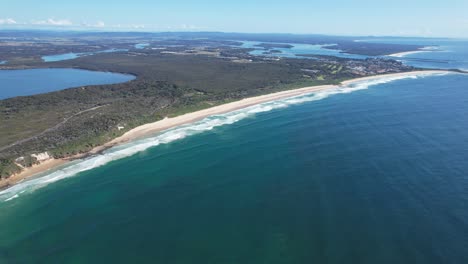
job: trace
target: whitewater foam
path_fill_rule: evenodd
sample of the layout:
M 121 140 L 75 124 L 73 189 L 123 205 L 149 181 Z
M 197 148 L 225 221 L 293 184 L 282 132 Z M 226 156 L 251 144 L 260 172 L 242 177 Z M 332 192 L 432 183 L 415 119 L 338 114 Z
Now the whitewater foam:
M 112 161 L 128 157 L 152 147 L 182 139 L 189 136 L 211 130 L 220 126 L 233 124 L 241 120 L 259 113 L 266 112 L 308 102 L 321 100 L 333 95 L 351 93 L 355 91 L 366 89 L 371 86 L 392 82 L 398 80 L 411 78 L 414 79 L 431 75 L 444 75 L 444 73 L 425 73 L 412 75 L 382 77 L 360 81 L 348 85 L 338 86 L 334 88 L 293 97 L 263 103 L 227 113 L 209 116 L 200 121 L 184 125 L 161 132 L 159 134 L 117 146 L 107 150 L 101 154 L 81 160 L 74 161 L 63 167 L 18 184 L 0 192 L 0 200 L 9 201 L 58 181 L 77 175 L 82 172 L 90 170 L 104 165 Z

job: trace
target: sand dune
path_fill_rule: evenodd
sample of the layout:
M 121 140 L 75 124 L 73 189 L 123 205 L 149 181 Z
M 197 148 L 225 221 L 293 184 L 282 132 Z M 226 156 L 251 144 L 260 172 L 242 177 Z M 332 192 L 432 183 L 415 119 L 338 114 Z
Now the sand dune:
M 354 79 L 345 81 L 340 85 L 327 85 L 307 87 L 279 92 L 248 98 L 198 111 L 181 115 L 176 117 L 168 118 L 155 122 L 146 124 L 135 128 L 127 132 L 123 135 L 101 146 L 94 149 L 87 154 L 95 154 L 111 147 L 162 131 L 186 124 L 198 121 L 209 116 L 231 112 L 240 109 L 259 104 L 274 101 L 291 97 L 299 96 L 336 88 L 355 85 L 360 83 L 375 80 L 393 78 L 397 79 L 402 77 L 419 76 L 447 73 L 446 71 L 431 70 L 433 71 L 417 71 L 401 73 L 379 75 Z M 27 178 L 53 169 L 66 163 L 69 159 L 51 159 L 33 167 L 25 169 L 20 173 L 0 182 L 0 188 L 4 188 L 15 184 Z M 86 156 L 84 155 L 79 155 L 71 158 L 75 159 Z

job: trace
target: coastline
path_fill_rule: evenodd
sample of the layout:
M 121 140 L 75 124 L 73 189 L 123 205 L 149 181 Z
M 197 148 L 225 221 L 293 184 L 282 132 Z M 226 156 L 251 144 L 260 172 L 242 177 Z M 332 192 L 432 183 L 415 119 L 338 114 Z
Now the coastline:
M 344 81 L 339 85 L 325 85 L 305 87 L 301 88 L 277 92 L 269 94 L 246 98 L 236 101 L 185 114 L 178 116 L 157 121 L 139 126 L 128 131 L 123 135 L 95 148 L 88 152 L 63 159 L 49 159 L 39 164 L 25 169 L 21 172 L 10 177 L 4 180 L 0 180 L 0 189 L 6 189 L 35 175 L 49 171 L 67 163 L 72 160 L 80 159 L 91 155 L 95 155 L 109 148 L 159 132 L 179 126 L 201 120 L 209 116 L 226 113 L 259 104 L 278 100 L 312 93 L 354 84 L 365 81 L 374 80 L 391 77 L 402 77 L 416 75 L 420 76 L 429 75 L 440 73 L 448 73 L 451 71 L 439 70 L 427 70 L 423 71 L 415 71 L 362 77 Z
M 418 50 L 395 53 L 387 55 L 387 56 L 391 57 L 402 58 L 408 55 L 416 54 L 418 53 L 427 52 L 436 51 L 437 49 L 437 48 L 430 46 L 426 47 L 425 47 Z

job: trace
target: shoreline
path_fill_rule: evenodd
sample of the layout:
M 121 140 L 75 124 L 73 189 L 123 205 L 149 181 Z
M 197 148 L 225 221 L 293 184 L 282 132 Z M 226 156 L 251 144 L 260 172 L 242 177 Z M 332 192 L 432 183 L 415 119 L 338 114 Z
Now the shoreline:
M 73 160 L 80 159 L 93 155 L 97 155 L 106 149 L 156 133 L 186 124 L 192 123 L 203 119 L 209 116 L 227 113 L 259 104 L 312 93 L 354 84 L 365 81 L 374 80 L 391 77 L 402 77 L 414 75 L 422 76 L 440 73 L 450 73 L 450 71 L 442 70 L 424 70 L 422 71 L 415 71 L 399 73 L 384 74 L 357 78 L 344 81 L 338 85 L 323 85 L 306 87 L 277 92 L 269 94 L 246 98 L 236 101 L 204 109 L 170 118 L 166 118 L 155 122 L 146 124 L 133 128 L 122 135 L 100 146 L 93 148 L 90 152 L 75 155 L 64 159 L 50 159 L 28 168 L 23 169 L 20 173 L 13 175 L 6 179 L 0 181 L 0 190 L 8 188 L 40 173 L 44 173 L 63 165 Z
M 437 51 L 438 49 L 432 46 L 428 46 L 414 51 L 410 51 L 395 53 L 387 55 L 387 56 L 391 57 L 402 58 L 408 55 L 410 55 L 425 52 L 430 52 Z

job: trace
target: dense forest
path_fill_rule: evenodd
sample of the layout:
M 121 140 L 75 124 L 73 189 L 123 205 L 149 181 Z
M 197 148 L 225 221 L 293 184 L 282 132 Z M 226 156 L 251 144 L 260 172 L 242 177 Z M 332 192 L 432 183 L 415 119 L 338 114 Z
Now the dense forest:
M 71 60 L 45 63 L 37 59 L 29 60 L 18 59 L 4 67 L 9 69 L 28 68 L 77 68 L 100 71 L 127 73 L 137 76 L 135 80 L 120 84 L 77 87 L 39 95 L 12 98 L 0 101 L 0 177 L 7 177 L 20 169 L 17 165 L 30 166 L 36 162 L 30 155 L 46 151 L 56 158 L 69 157 L 78 153 L 85 153 L 94 147 L 102 144 L 141 124 L 159 120 L 167 116 L 173 116 L 247 97 L 300 87 L 323 84 L 336 84 L 343 80 L 355 77 L 376 74 L 375 69 L 391 72 L 407 71 L 413 69 L 391 60 L 373 60 L 361 61 L 326 57 L 310 59 L 280 59 L 248 55 L 249 50 L 238 47 L 240 43 L 230 40 L 226 36 L 218 40 L 201 39 L 193 40 L 168 39 L 151 42 L 152 47 L 139 50 L 132 48 L 141 39 L 126 39 L 115 47 L 102 39 L 98 40 L 80 39 L 80 43 L 74 47 L 79 51 L 94 50 L 98 47 L 103 48 L 128 47 L 128 52 L 102 53 Z M 41 43 L 46 49 L 50 48 L 56 51 L 70 51 L 70 45 L 48 44 Z M 37 58 L 41 57 L 25 44 L 21 53 L 26 49 Z M 101 44 L 90 47 L 91 42 Z M 51 50 L 45 51 L 38 50 L 50 55 Z M 4 47 L 0 52 L 4 52 L 8 48 Z M 356 69 L 366 69 L 356 73 Z

